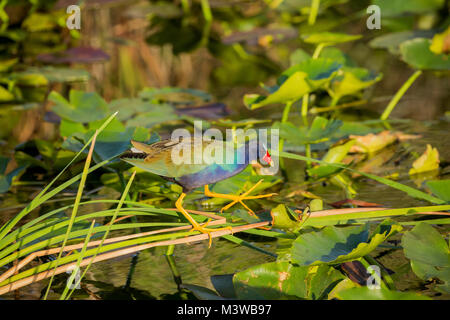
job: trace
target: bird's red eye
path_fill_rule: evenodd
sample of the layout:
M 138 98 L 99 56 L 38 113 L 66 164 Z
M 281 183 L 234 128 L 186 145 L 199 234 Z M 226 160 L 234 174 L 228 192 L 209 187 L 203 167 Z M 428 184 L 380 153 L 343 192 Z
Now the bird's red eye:
M 270 155 L 268 151 L 266 151 L 266 153 L 262 160 L 267 163 L 269 164 L 272 160 Z

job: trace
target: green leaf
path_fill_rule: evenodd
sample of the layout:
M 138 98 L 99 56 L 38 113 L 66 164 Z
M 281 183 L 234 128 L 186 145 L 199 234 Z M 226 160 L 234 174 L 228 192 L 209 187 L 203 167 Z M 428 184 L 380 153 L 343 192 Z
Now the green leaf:
M 373 48 L 386 49 L 393 54 L 400 54 L 400 46 L 403 42 L 417 38 L 429 38 L 433 36 L 433 31 L 427 30 L 416 30 L 412 31 L 405 31 L 389 33 L 381 36 L 377 37 L 368 44 Z
M 22 86 L 32 86 L 30 87 L 46 86 L 48 85 L 48 81 L 46 77 L 40 74 L 27 72 L 23 72 L 19 73 L 14 73 L 10 75 L 10 78 L 14 80 L 15 81 L 17 85 Z
M 283 204 L 280 204 L 271 210 L 272 222 L 272 226 L 273 228 L 285 230 L 291 232 L 297 232 L 301 228 L 301 224 L 300 217 L 287 207 Z
M 373 0 L 372 3 L 380 7 L 381 12 L 384 17 L 389 17 L 401 15 L 405 13 L 423 13 L 440 9 L 445 4 L 445 0 L 409 0 L 406 6 L 404 0 Z
M 203 102 L 211 100 L 211 95 L 203 91 L 194 89 L 190 89 L 171 87 L 166 87 L 164 88 L 146 88 L 142 90 L 139 94 L 140 98 L 152 101 L 161 102 L 165 102 L 177 104 L 187 104 Z
M 344 159 L 355 142 L 356 141 L 352 140 L 344 144 L 330 148 L 326 155 L 321 160 L 330 163 L 340 163 Z M 322 178 L 336 173 L 342 170 L 341 168 L 337 168 L 332 166 L 324 165 L 320 165 L 308 170 L 308 174 L 315 179 Z
M 244 271 L 235 274 L 233 278 L 233 282 L 237 298 L 244 299 L 326 299 L 329 293 L 344 277 L 340 272 L 333 268 L 325 265 L 317 267 L 307 267 L 297 266 L 285 261 L 278 261 L 252 267 Z
M 244 104 L 251 109 L 256 109 L 271 104 L 284 103 L 296 101 L 308 93 L 325 85 L 335 76 L 341 65 L 330 59 L 317 58 L 319 59 L 309 59 L 291 67 L 284 72 L 277 80 L 277 86 L 270 88 L 270 93 L 267 97 L 253 94 L 244 95 Z
M 97 137 L 94 152 L 94 159 L 96 162 L 100 162 L 118 155 L 127 150 L 130 146 L 130 141 L 134 136 L 136 131 L 139 136 L 142 135 L 142 129 L 137 129 L 133 127 L 126 127 L 115 117 L 110 123 L 108 127 L 103 130 Z M 95 130 L 99 128 L 103 122 L 103 120 L 99 121 L 94 121 L 89 124 L 89 129 L 83 133 L 76 133 L 64 141 L 62 147 L 71 151 L 78 152 L 86 141 L 94 134 Z
M 303 36 L 303 40 L 307 43 L 318 44 L 323 44 L 329 46 L 337 44 L 342 43 L 358 40 L 358 39 L 362 38 L 362 35 L 350 35 L 342 33 L 324 32 L 320 33 L 316 33 Z
M 320 56 L 322 58 L 329 59 L 334 61 L 342 65 L 343 66 L 351 67 L 355 65 L 355 64 L 347 54 L 337 48 L 333 47 L 326 47 L 321 51 Z
M 208 288 L 196 285 L 190 284 L 181 284 L 181 286 L 179 287 L 186 289 L 190 291 L 194 294 L 197 299 L 202 300 L 224 300 L 224 298 L 219 296 L 217 293 L 212 290 Z
M 87 123 L 92 121 L 104 119 L 108 113 L 107 103 L 95 92 L 84 92 L 76 90 L 71 90 L 69 94 L 69 101 L 68 101 L 58 93 L 54 91 L 51 92 L 49 96 L 49 100 L 55 103 L 52 110 L 62 118 L 75 122 Z
M 87 132 L 87 130 L 82 123 L 76 122 L 71 121 L 66 119 L 61 119 L 60 126 L 59 128 L 61 137 L 69 137 L 74 134 L 77 133 L 83 133 Z
M 431 171 L 438 170 L 440 161 L 439 158 L 439 153 L 437 149 L 428 144 L 425 152 L 417 159 L 416 159 L 412 165 L 412 167 L 409 171 L 410 175 L 427 172 Z
M 336 98 L 340 98 L 344 96 L 357 94 L 362 90 L 367 88 L 371 86 L 382 79 L 382 75 L 376 75 L 370 72 L 369 70 L 361 68 L 345 68 L 343 76 L 335 77 L 332 83 L 331 90 Z
M 6 174 L 5 173 L 7 165 L 10 159 L 6 158 L 7 157 L 0 156 L 0 193 L 3 193 L 8 191 L 11 185 L 13 178 L 21 173 L 25 168 L 25 166 L 21 166 L 11 171 L 10 173 Z
M 36 67 L 28 68 L 26 72 L 36 74 L 42 75 L 44 77 L 50 82 L 54 83 L 55 82 L 59 83 L 59 82 L 63 83 L 68 82 L 85 82 L 89 80 L 90 76 L 89 72 L 83 69 L 70 68 L 58 67 L 46 66 L 44 67 Z
M 318 231 L 311 232 L 301 235 L 294 241 L 292 249 L 292 262 L 303 266 L 308 265 L 315 265 L 323 263 L 334 264 L 341 263 L 358 259 L 368 254 L 395 232 L 400 231 L 402 226 L 386 224 L 380 224 L 375 232 L 369 238 L 369 224 L 363 224 L 365 225 L 353 227 L 336 227 L 332 226 L 326 227 Z
M 431 190 L 434 195 L 447 202 L 450 202 L 450 181 L 448 178 L 447 180 L 443 180 L 427 181 L 426 184 Z
M 433 53 L 430 49 L 432 42 L 430 39 L 418 38 L 412 40 L 406 41 L 400 45 L 400 49 L 402 56 L 403 60 L 414 68 L 422 70 L 450 70 L 450 62 L 449 55 L 445 54 L 437 54 Z
M 13 101 L 15 100 L 15 98 L 14 94 L 5 88 L 1 86 L 0 87 L 0 102 L 4 102 Z
M 308 267 L 303 267 L 295 266 L 287 262 L 273 262 L 255 266 L 243 271 L 236 273 L 233 278 L 233 283 L 238 299 L 252 300 L 269 299 L 284 299 L 301 298 L 307 296 L 307 288 L 305 280 L 308 274 Z
M 342 300 L 431 300 L 431 298 L 416 293 L 395 291 L 384 289 L 370 289 L 367 287 L 358 287 L 356 288 L 352 288 L 340 291 L 336 293 L 336 297 Z
M 405 256 L 411 260 L 411 265 L 412 269 L 417 276 L 424 280 L 428 280 L 437 278 L 445 283 L 437 285 L 438 290 L 446 293 L 450 293 L 450 252 L 448 244 L 438 231 L 428 224 L 424 223 L 420 223 L 411 230 L 405 233 L 402 238 L 402 245 L 404 249 Z
M 288 122 L 285 123 L 275 122 L 272 127 L 280 130 L 280 138 L 284 139 L 296 145 L 313 144 L 328 141 L 333 134 L 339 129 L 343 122 L 339 120 L 329 120 L 322 117 L 318 116 L 314 118 L 313 122 L 309 128 L 305 127 L 295 127 L 292 123 Z

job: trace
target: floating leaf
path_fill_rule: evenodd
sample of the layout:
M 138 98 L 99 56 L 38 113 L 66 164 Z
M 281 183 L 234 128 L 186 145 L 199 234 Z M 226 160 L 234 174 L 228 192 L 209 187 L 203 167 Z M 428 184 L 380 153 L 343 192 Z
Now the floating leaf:
M 196 285 L 190 284 L 181 284 L 180 287 L 189 290 L 194 294 L 197 299 L 202 300 L 224 300 L 224 298 L 219 296 L 217 293 L 212 290 L 208 288 Z
M 358 287 L 354 288 L 351 288 L 337 292 L 336 295 L 337 298 L 343 300 L 431 300 L 431 298 L 416 293 L 395 291 L 381 288 L 382 289 L 370 289 L 367 287 Z
M 450 202 L 450 181 L 448 178 L 447 180 L 443 180 L 427 181 L 426 184 L 431 190 L 434 195 L 445 201 Z
M 381 132 L 377 134 L 370 133 L 364 136 L 350 135 L 350 138 L 356 140 L 356 144 L 351 147 L 350 152 L 355 153 L 355 152 L 360 153 L 373 153 L 378 151 L 397 141 L 397 135 L 391 132 L 386 130 Z
M 49 96 L 49 100 L 55 103 L 55 104 L 51 110 L 62 118 L 75 122 L 88 123 L 97 120 L 104 119 L 107 115 L 108 108 L 106 103 L 101 96 L 94 92 L 86 92 L 75 90 L 71 90 L 69 94 L 69 101 L 68 101 L 58 93 L 54 91 L 51 92 Z
M 432 171 L 439 169 L 439 164 L 440 162 L 439 157 L 439 153 L 437 149 L 438 148 L 432 148 L 432 146 L 428 144 L 427 147 L 426 151 L 417 159 L 413 162 L 412 167 L 409 171 L 410 176 L 411 175 L 425 172 Z
M 10 78 L 14 80 L 17 85 L 22 86 L 30 86 L 35 87 L 42 86 L 46 86 L 48 85 L 48 81 L 46 77 L 41 74 L 35 73 L 26 72 L 22 72 L 20 73 L 14 73 L 10 75 Z
M 7 174 L 5 174 L 6 169 L 9 161 L 11 159 L 5 158 L 7 157 L 0 156 L 0 193 L 3 193 L 8 191 L 11 185 L 13 178 L 21 173 L 25 168 L 25 166 L 21 166 L 13 170 Z
M 303 36 L 303 40 L 308 43 L 317 44 L 323 44 L 329 46 L 341 43 L 349 42 L 357 40 L 363 37 L 361 36 L 363 35 L 350 35 L 341 33 L 323 32 L 321 33 L 316 33 Z
M 253 94 L 244 95 L 244 104 L 251 109 L 256 109 L 271 104 L 292 102 L 298 100 L 306 94 L 325 85 L 335 76 L 341 65 L 332 60 L 320 58 L 318 59 L 310 59 L 289 68 L 277 79 L 277 86 L 269 89 L 270 95 L 266 96 L 262 96 Z
M 391 33 L 380 36 L 371 41 L 369 44 L 372 48 L 386 49 L 393 54 L 400 54 L 400 46 L 403 42 L 417 38 L 431 38 L 433 35 L 433 31 L 427 30 L 415 30 L 413 31 L 404 31 Z
M 436 54 L 430 50 L 432 43 L 431 39 L 418 38 L 411 40 L 407 41 L 401 44 L 400 48 L 403 60 L 414 68 L 424 70 L 450 70 L 450 60 L 449 55 L 443 54 Z
M 4 102 L 13 101 L 15 100 L 14 94 L 13 93 L 9 91 L 5 88 L 1 86 L 0 87 L 0 102 Z
M 270 299 L 297 299 L 307 296 L 307 287 L 305 280 L 308 274 L 308 267 L 303 267 L 295 266 L 287 262 L 273 262 L 252 267 L 244 271 L 236 273 L 233 278 L 233 283 L 238 299 Z
M 300 265 L 315 265 L 323 263 L 334 264 L 355 260 L 369 253 L 394 233 L 401 230 L 400 226 L 387 223 L 382 223 L 377 228 L 373 234 L 369 237 L 369 224 L 353 227 L 336 227 L 332 226 L 326 227 L 320 230 L 300 235 L 293 243 L 292 252 L 292 261 Z
M 275 228 L 285 230 L 291 232 L 297 232 L 301 227 L 301 221 L 299 216 L 283 204 L 280 204 L 271 210 L 272 222 L 272 227 Z
M 280 137 L 292 143 L 297 145 L 310 144 L 314 144 L 330 140 L 330 137 L 339 129 L 343 122 L 339 120 L 329 120 L 322 117 L 318 116 L 314 118 L 313 122 L 309 128 L 305 127 L 295 127 L 292 123 L 288 122 L 284 123 L 277 122 L 271 127 L 280 130 Z
M 450 27 L 448 27 L 447 30 L 442 33 L 438 34 L 435 35 L 432 40 L 432 45 L 431 43 L 430 49 L 433 53 L 437 54 L 441 54 L 443 53 L 447 54 L 450 53 Z
M 437 289 L 450 294 L 450 252 L 449 247 L 445 239 L 440 235 L 438 231 L 428 224 L 424 223 L 420 223 L 411 230 L 405 233 L 402 238 L 402 245 L 404 249 L 405 256 L 411 260 L 411 266 L 415 274 L 421 279 L 426 280 L 437 278 L 444 282 L 444 284 L 437 285 Z
M 409 0 L 407 6 L 403 0 L 372 0 L 372 4 L 379 6 L 383 16 L 388 17 L 396 16 L 401 15 L 405 13 L 423 13 L 440 9 L 444 6 L 446 0 Z
M 314 299 L 327 299 L 329 293 L 344 277 L 340 272 L 333 268 L 325 265 L 317 267 L 305 267 L 293 265 L 286 261 L 278 261 L 276 262 L 268 263 L 253 267 L 235 274 L 233 278 L 233 282 L 236 294 L 238 299 Z
M 360 68 L 347 68 L 349 67 L 343 69 L 344 73 L 342 76 L 335 77 L 332 82 L 331 91 L 335 99 L 339 99 L 345 96 L 349 95 L 353 95 L 358 93 L 362 90 L 367 88 L 371 86 L 382 79 L 382 75 L 377 75 L 373 73 L 366 69 Z
M 347 155 L 351 147 L 355 144 L 355 140 L 352 140 L 342 145 L 332 147 L 321 160 L 329 163 L 340 163 Z M 308 174 L 315 179 L 321 178 L 337 173 L 343 169 L 331 166 L 324 165 L 320 165 L 308 170 Z

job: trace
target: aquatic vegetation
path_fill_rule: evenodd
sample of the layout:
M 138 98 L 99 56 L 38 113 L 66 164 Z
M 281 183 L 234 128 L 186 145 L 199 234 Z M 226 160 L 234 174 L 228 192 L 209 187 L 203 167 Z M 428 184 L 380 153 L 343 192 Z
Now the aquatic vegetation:
M 440 117 L 448 101 L 449 51 L 448 0 L 410 1 L 407 7 L 398 0 L 377 0 L 354 3 L 343 0 L 292 0 L 254 2 L 193 1 L 140 1 L 126 9 L 113 1 L 98 18 L 96 8 L 86 1 L 84 23 L 98 22 L 104 29 L 101 41 L 84 27 L 70 30 L 66 27 L 67 13 L 51 1 L 2 2 L 0 6 L 0 220 L 0 295 L 9 299 L 13 291 L 25 292 L 30 284 L 40 285 L 42 299 L 85 299 L 88 294 L 106 299 L 120 297 L 149 299 L 342 299 L 448 299 L 450 295 L 448 228 L 450 221 L 450 190 L 448 148 L 448 117 Z M 191 135 L 211 135 L 207 145 L 217 145 L 224 136 L 234 143 L 259 131 L 279 137 L 279 144 L 258 144 L 258 157 L 239 166 L 207 164 L 189 163 L 179 167 L 168 154 L 179 142 L 168 140 L 177 128 Z M 365 20 L 369 3 L 382 8 L 381 30 L 367 30 Z M 128 274 L 118 268 L 108 274 L 102 261 L 113 269 L 131 256 Z M 415 122 L 402 115 L 402 109 L 427 118 L 425 122 Z M 152 270 L 137 275 L 142 259 L 152 260 Z M 118 287 L 114 278 L 118 274 L 128 277 L 124 287 Z M 204 140 L 191 139 L 193 157 Z M 423 87 L 422 100 L 416 99 L 419 81 Z M 83 284 L 89 284 L 97 290 L 90 294 Z M 139 287 L 131 281 L 140 276 Z

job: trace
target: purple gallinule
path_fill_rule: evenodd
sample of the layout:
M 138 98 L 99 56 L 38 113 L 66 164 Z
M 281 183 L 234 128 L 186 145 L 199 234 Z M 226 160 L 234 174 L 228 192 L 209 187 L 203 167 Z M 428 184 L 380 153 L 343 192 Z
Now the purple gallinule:
M 240 195 L 221 194 L 210 191 L 208 185 L 231 177 L 241 172 L 251 163 L 256 161 L 264 167 L 273 166 L 273 161 L 268 151 L 263 144 L 254 139 L 241 144 L 214 140 L 207 140 L 199 138 L 183 138 L 176 140 L 164 140 L 148 145 L 140 142 L 130 141 L 134 148 L 122 154 L 121 159 L 137 167 L 160 176 L 181 186 L 183 191 L 175 204 L 176 208 L 181 212 L 192 225 L 193 229 L 209 235 L 211 245 L 211 232 L 226 229 L 231 229 L 231 227 L 213 229 L 206 227 L 209 221 L 202 225 L 195 221 L 187 211 L 183 208 L 182 204 L 186 194 L 196 188 L 204 186 L 204 194 L 209 197 L 228 199 L 232 202 L 220 209 L 221 213 L 239 202 L 248 210 L 251 215 L 255 213 L 242 201 L 269 197 L 275 194 L 269 194 L 253 196 L 248 195 L 263 181 L 261 180 L 246 192 Z M 203 153 L 198 159 L 199 151 Z M 205 155 L 205 150 L 210 151 Z

